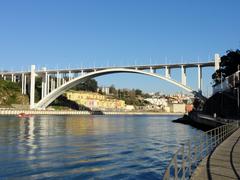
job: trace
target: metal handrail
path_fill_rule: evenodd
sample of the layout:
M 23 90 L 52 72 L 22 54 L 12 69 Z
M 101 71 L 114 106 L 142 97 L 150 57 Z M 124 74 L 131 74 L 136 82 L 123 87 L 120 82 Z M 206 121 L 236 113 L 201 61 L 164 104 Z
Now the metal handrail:
M 187 142 L 187 143 L 182 145 L 176 152 L 174 155 L 165 171 L 163 179 L 165 180 L 174 179 L 181 179 L 185 180 L 190 178 L 193 172 L 202 160 L 212 152 L 215 148 L 235 131 L 237 130 L 239 126 L 237 120 L 236 122 L 232 122 L 218 127 L 203 133 L 200 136 L 194 137 Z

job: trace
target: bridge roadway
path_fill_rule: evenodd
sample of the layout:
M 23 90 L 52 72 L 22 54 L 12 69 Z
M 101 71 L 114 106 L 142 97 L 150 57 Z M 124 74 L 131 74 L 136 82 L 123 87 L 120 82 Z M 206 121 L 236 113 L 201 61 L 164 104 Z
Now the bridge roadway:
M 203 160 L 197 168 L 193 175 L 191 179 L 194 180 L 229 180 L 234 179 L 239 180 L 240 178 L 240 129 L 239 127 L 237 131 L 236 131 L 215 149 L 212 154 L 211 154 Z
M 70 73 L 80 73 L 82 72 L 87 73 L 100 70 L 116 68 L 136 69 L 139 70 L 149 70 L 150 68 L 154 70 L 162 69 L 166 69 L 166 68 L 170 69 L 174 69 L 183 67 L 185 68 L 204 67 L 212 67 L 215 65 L 215 61 L 211 61 L 209 62 L 199 62 L 189 63 L 163 64 L 142 65 L 124 66 L 118 66 L 102 67 L 86 68 L 60 69 L 36 70 L 35 73 L 40 74 L 46 73 L 46 71 L 49 74 L 61 73 L 59 74 Z M 32 72 L 30 71 L 15 71 L 13 72 L 7 71 L 3 72 L 0 72 L 1 75 L 12 75 L 12 74 L 16 75 L 20 75 L 23 73 L 26 75 L 28 75 Z

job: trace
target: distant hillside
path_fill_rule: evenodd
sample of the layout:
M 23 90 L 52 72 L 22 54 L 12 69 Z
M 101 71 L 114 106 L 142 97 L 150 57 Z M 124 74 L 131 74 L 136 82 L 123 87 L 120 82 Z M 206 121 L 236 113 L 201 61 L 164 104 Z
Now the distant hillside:
M 22 95 L 21 92 L 21 87 L 18 83 L 14 83 L 9 81 L 0 80 L 0 107 L 12 107 L 13 104 L 18 104 L 25 105 L 29 104 L 29 99 L 27 95 Z

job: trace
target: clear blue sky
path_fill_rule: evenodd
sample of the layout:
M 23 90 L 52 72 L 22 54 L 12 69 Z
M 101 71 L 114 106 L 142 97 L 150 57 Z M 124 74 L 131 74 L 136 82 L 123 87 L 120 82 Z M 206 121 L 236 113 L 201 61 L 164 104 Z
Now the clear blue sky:
M 199 60 L 208 60 L 214 57 L 214 53 L 224 54 L 226 50 L 240 48 L 240 0 L 234 0 L 229 1 L 223 0 L 203 0 L 199 1 L 181 0 L 121 0 L 117 1 L 111 0 L 64 0 L 46 0 L 36 1 L 32 0 L 26 1 L 1 0 L 0 5 L 0 69 L 17 70 L 25 69 L 35 63 L 38 67 L 45 66 L 49 68 L 64 67 L 82 67 L 113 65 L 141 64 L 150 62 L 154 63 L 177 62 Z M 175 90 L 174 86 L 169 85 L 153 78 L 145 77 L 138 75 L 115 75 L 98 78 L 99 82 L 104 85 L 114 84 L 118 87 L 136 87 L 148 91 L 157 91 L 159 90 L 169 92 Z M 195 71 L 191 70 L 191 77 L 189 79 L 189 85 L 196 86 L 195 75 Z M 207 80 L 204 84 L 205 90 L 209 86 L 209 76 L 212 69 L 204 71 Z M 175 73 L 176 78 L 180 77 Z

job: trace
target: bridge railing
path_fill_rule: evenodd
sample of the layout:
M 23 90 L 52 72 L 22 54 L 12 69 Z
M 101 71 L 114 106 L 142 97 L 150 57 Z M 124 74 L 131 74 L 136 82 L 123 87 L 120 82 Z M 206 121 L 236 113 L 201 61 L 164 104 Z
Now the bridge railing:
M 237 121 L 235 122 L 229 123 L 213 129 L 203 133 L 200 135 L 189 140 L 188 143 L 182 145 L 173 156 L 164 174 L 164 180 L 175 179 L 190 179 L 191 176 L 193 172 L 197 167 L 200 162 L 214 150 L 216 146 L 217 146 L 222 142 L 235 131 L 237 130 L 239 126 Z

